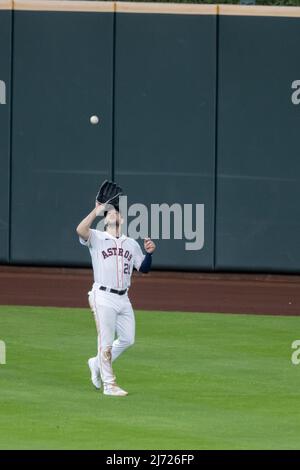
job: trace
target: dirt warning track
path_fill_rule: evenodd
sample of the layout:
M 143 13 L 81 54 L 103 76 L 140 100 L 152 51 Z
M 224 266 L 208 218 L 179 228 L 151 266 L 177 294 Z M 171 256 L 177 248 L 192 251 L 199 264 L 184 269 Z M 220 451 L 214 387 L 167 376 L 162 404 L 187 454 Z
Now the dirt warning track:
M 243 313 L 283 315 L 300 315 L 300 276 L 292 275 L 233 274 L 191 273 L 169 272 L 152 272 L 146 275 L 134 274 L 129 295 L 135 309 L 200 312 Z M 87 307 L 87 293 L 92 284 L 92 271 L 87 269 L 2 266 L 0 270 L 0 305 L 28 305 L 70 307 Z

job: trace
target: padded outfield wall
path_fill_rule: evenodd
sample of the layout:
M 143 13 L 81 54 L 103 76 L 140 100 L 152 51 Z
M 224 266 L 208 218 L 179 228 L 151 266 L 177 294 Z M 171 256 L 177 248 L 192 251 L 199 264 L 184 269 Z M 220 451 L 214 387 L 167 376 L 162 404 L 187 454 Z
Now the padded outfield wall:
M 12 30 L 12 5 L 10 1 L 0 0 L 0 189 L 0 262 L 9 262 L 9 246 L 10 224 L 10 141 L 11 135 L 10 131 L 11 127 L 10 117 L 11 103 L 11 52 Z
M 113 177 L 124 187 L 130 203 L 181 203 L 204 204 L 204 247 L 198 251 L 185 251 L 185 240 L 160 240 L 155 261 L 156 268 L 218 271 L 223 270 L 300 272 L 300 214 L 299 208 L 300 176 L 298 127 L 300 118 L 300 69 L 297 47 L 300 36 L 300 8 L 133 3 L 36 1 L 15 0 L 13 12 L 9 3 L 0 12 L 1 37 L 0 80 L 3 76 L 12 99 L 0 108 L 1 142 L 0 260 L 16 264 L 64 265 L 89 265 L 88 251 L 79 247 L 74 228 L 80 219 L 91 209 L 98 185 L 104 178 Z M 91 125 L 89 118 L 96 113 L 100 118 L 99 124 Z
M 230 270 L 300 272 L 300 141 L 299 137 L 300 109 L 297 89 L 300 88 L 300 66 L 298 46 L 300 38 L 300 8 L 281 8 L 251 7 L 245 10 L 246 14 L 241 15 L 242 7 L 220 6 L 219 24 L 218 111 L 217 191 L 216 244 L 216 269 Z

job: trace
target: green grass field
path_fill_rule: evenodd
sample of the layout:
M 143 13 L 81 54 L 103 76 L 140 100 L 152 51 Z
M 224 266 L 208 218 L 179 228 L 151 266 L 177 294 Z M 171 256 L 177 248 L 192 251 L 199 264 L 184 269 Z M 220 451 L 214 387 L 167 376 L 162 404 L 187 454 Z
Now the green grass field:
M 6 342 L 7 354 L 7 365 L 0 365 L 0 449 L 7 449 L 265 449 L 299 449 L 300 421 L 300 367 L 291 364 L 291 341 L 300 338 L 300 319 L 295 317 L 279 317 L 238 315 L 137 312 L 137 336 L 135 346 L 126 352 L 114 364 L 119 384 L 129 391 L 130 396 L 122 398 L 104 396 L 91 386 L 86 362 L 89 356 L 94 355 L 96 344 L 95 331 L 92 316 L 88 310 L 23 307 L 0 307 L 0 338 Z

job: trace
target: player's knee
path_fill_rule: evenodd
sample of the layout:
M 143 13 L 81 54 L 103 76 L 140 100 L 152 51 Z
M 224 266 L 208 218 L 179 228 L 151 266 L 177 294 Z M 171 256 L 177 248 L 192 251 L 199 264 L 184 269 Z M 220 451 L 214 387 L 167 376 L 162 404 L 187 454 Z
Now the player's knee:
M 127 347 L 130 347 L 134 345 L 135 339 L 134 337 L 131 337 L 127 339 Z
M 122 336 L 124 337 L 119 337 L 114 343 L 114 345 L 124 351 L 125 350 L 134 344 L 135 340 L 134 336 L 132 337 L 126 337 Z
M 121 346 L 125 349 L 129 348 L 129 347 L 133 346 L 134 342 L 135 342 L 134 337 L 126 337 L 128 338 L 124 338 L 121 340 L 120 341 Z

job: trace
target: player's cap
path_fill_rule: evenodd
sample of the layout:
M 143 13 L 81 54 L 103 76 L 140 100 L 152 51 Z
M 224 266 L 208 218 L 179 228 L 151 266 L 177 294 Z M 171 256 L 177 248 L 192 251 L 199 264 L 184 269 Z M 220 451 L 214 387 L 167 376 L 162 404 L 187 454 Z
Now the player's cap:
M 120 213 L 119 206 L 120 205 L 115 204 L 111 205 L 111 203 L 109 209 L 104 211 L 104 217 L 106 217 L 108 212 L 113 209 Z

